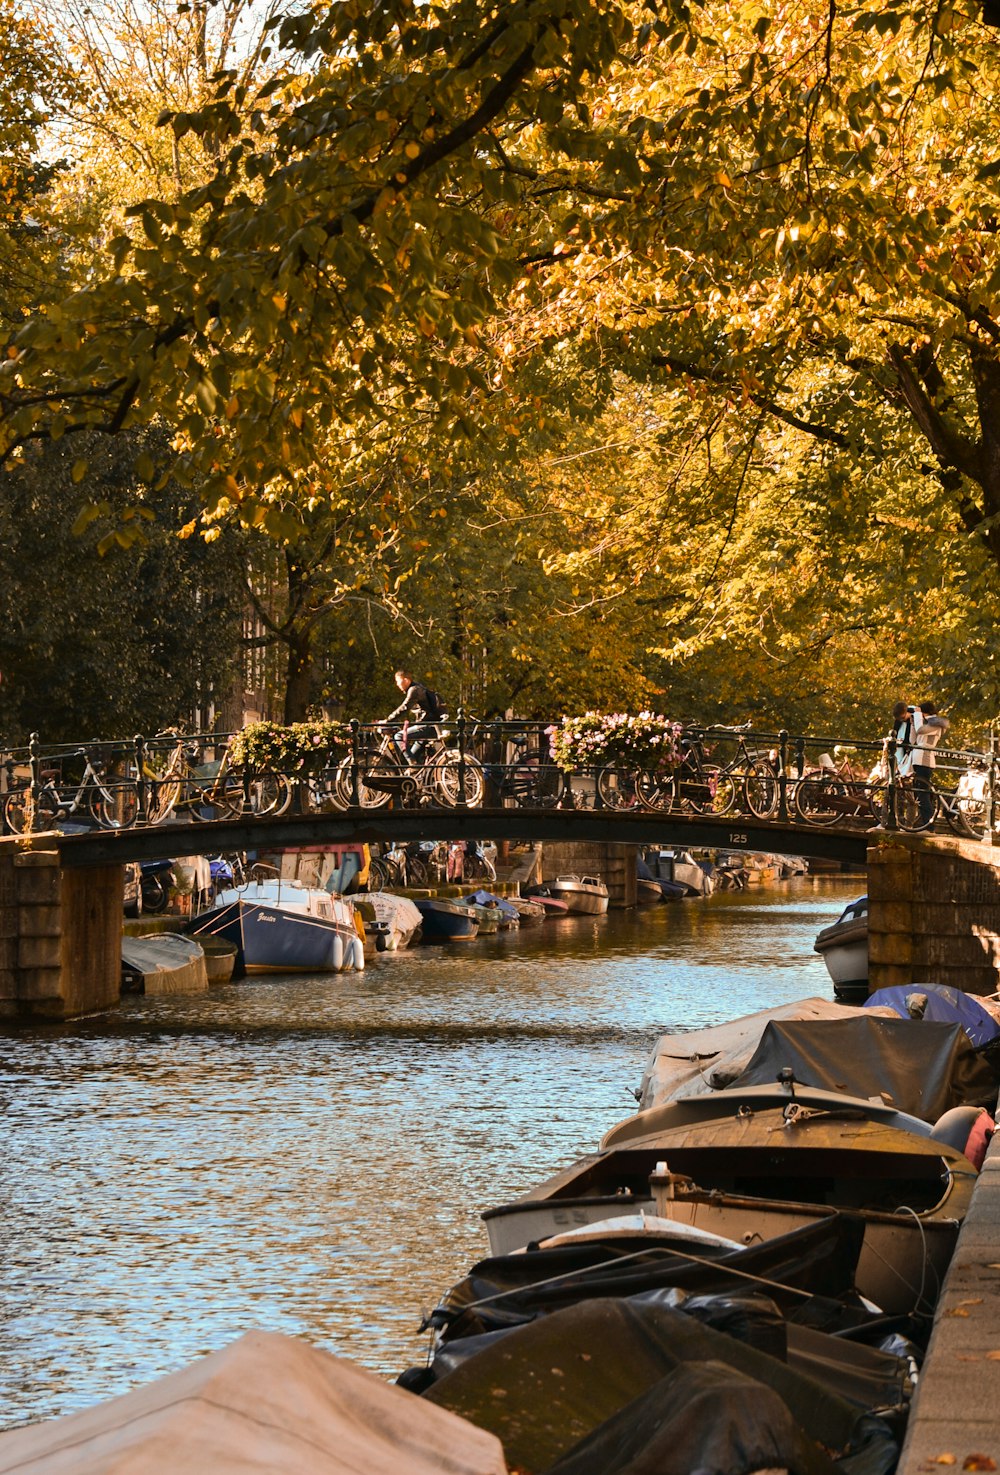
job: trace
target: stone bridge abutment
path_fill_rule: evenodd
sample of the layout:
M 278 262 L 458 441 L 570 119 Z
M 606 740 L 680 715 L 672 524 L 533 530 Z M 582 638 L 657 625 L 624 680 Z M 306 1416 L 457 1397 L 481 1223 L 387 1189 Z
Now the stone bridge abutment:
M 1000 848 L 968 840 L 910 834 L 884 836 L 868 850 L 869 940 L 869 989 L 873 992 L 879 988 L 923 982 L 942 983 L 979 996 L 994 994 L 1000 985 Z

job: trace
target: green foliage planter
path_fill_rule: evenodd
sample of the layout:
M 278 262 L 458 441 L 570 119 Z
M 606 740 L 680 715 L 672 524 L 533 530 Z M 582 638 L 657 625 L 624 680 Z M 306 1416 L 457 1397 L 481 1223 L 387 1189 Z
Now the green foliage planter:
M 248 725 L 230 740 L 230 754 L 233 762 L 256 771 L 268 769 L 284 773 L 324 768 L 330 760 L 331 750 L 349 745 L 351 731 L 345 724 L 328 721 L 307 721 L 284 726 L 276 723 L 260 721 Z
M 680 745 L 682 725 L 650 712 L 607 714 L 589 711 L 580 716 L 564 718 L 560 725 L 547 729 L 552 758 L 564 771 L 609 766 L 617 766 L 658 770 L 676 767 L 681 758 Z

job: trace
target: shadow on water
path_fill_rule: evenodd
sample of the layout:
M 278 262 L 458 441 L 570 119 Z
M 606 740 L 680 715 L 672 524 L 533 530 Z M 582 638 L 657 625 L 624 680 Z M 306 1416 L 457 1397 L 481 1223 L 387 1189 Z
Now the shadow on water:
M 422 1355 L 415 1331 L 422 1308 L 486 1249 L 479 1211 L 510 1197 L 593 1146 L 608 1127 L 634 1109 L 634 1089 L 655 1036 L 667 1029 L 696 1028 L 830 988 L 812 939 L 864 882 L 809 878 L 696 902 L 554 923 L 451 948 L 420 948 L 378 958 L 359 976 L 258 979 L 184 999 L 129 999 L 113 1015 L 0 1035 L 0 1103 L 6 1128 L 5 1191 L 0 1200 L 0 1394 L 5 1425 L 45 1417 L 97 1401 L 183 1364 L 253 1325 L 293 1332 L 390 1375 Z

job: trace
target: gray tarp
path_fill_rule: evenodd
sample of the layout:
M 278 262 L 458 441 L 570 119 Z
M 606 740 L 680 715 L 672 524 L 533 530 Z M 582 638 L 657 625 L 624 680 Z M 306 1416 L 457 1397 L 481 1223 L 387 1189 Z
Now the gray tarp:
M 953 1107 L 967 1104 L 993 1108 L 998 1090 L 991 1069 L 974 1051 L 969 1038 L 959 1026 L 922 1020 L 905 1020 L 874 1017 L 867 1010 L 861 1016 L 841 1020 L 769 1022 L 752 1059 L 732 1088 L 773 1084 L 781 1070 L 790 1067 L 799 1083 L 864 1098 L 878 1098 L 931 1124 Z

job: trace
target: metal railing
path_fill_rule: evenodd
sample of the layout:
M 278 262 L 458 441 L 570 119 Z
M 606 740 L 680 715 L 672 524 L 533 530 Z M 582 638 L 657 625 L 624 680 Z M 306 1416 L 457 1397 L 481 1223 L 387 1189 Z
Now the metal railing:
M 937 748 L 930 780 L 911 770 L 911 754 L 891 741 L 685 723 L 670 751 L 592 752 L 576 767 L 556 762 L 552 753 L 553 724 L 536 721 L 479 721 L 460 711 L 455 720 L 411 728 L 404 741 L 399 727 L 353 721 L 339 731 L 334 745 L 276 762 L 255 764 L 233 762 L 230 733 L 184 734 L 172 728 L 150 736 L 48 746 L 35 734 L 27 746 L 0 754 L 0 808 L 5 832 L 195 823 L 205 819 L 391 808 L 630 810 L 854 830 L 934 830 L 977 839 L 995 834 L 1000 791 L 997 736 L 982 750 Z

